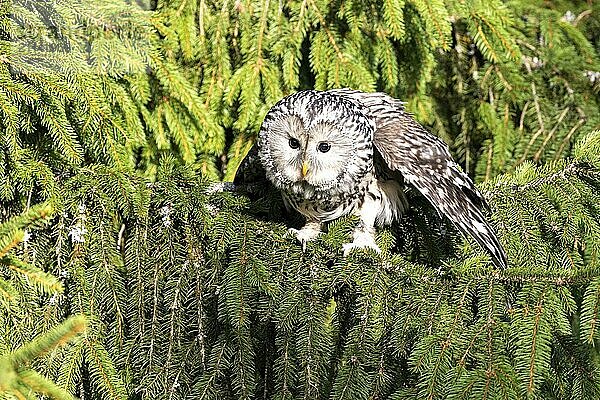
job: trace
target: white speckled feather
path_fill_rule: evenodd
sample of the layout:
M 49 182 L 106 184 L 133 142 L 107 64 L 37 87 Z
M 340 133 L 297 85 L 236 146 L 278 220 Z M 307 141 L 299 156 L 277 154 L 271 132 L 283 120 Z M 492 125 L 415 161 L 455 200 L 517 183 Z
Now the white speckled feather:
M 405 111 L 402 102 L 382 93 L 367 93 L 346 89 L 338 89 L 327 91 L 302 91 L 286 97 L 273 106 L 266 116 L 260 131 L 257 144 L 258 151 L 252 153 L 252 160 L 259 159 L 267 179 L 282 192 L 286 206 L 296 210 L 307 218 L 306 231 L 297 231 L 298 240 L 304 241 L 314 237 L 314 227 L 354 212 L 361 220 L 354 234 L 354 242 L 344 246 L 345 252 L 358 247 L 370 247 L 378 250 L 374 240 L 374 225 L 390 224 L 399 219 L 407 206 L 404 194 L 404 183 L 412 185 L 426 197 L 441 215 L 448 217 L 463 233 L 471 236 L 490 253 L 495 264 L 500 267 L 506 267 L 506 255 L 493 230 L 483 216 L 482 209 L 487 207 L 485 201 L 470 179 L 453 160 L 446 144 L 426 130 Z

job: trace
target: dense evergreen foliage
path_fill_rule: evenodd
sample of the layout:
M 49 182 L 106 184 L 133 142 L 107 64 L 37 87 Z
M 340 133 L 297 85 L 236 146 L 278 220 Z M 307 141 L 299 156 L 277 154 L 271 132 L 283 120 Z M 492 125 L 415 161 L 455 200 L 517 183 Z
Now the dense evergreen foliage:
M 31 235 L 29 231 L 48 221 L 52 210 L 48 204 L 38 206 L 34 206 L 21 215 L 14 217 L 0 225 L 0 265 L 9 273 L 5 275 L 22 278 L 13 280 L 17 281 L 17 286 L 8 280 L 0 278 L 0 290 L 3 312 L 0 316 L 0 323 L 3 340 L 0 345 L 0 395 L 10 394 L 17 398 L 30 398 L 36 392 L 55 398 L 64 399 L 73 399 L 72 395 L 43 376 L 28 368 L 34 359 L 66 342 L 72 337 L 85 329 L 86 321 L 83 316 L 75 316 L 17 349 L 12 349 L 11 344 L 24 340 L 15 335 L 15 329 L 19 324 L 19 319 L 27 320 L 31 318 L 29 307 L 19 307 L 20 285 L 24 281 L 42 293 L 54 295 L 64 293 L 64 287 L 55 277 L 23 259 L 7 254 L 22 242 L 25 248 Z M 37 324 L 48 322 L 43 319 L 38 319 Z
M 356 399 L 369 398 L 520 398 L 571 399 L 600 397 L 600 273 L 600 113 L 599 6 L 593 2 L 554 2 L 455 0 L 326 1 L 322 0 L 189 0 L 121 2 L 15 0 L 0 4 L 0 329 L 0 398 L 35 398 L 38 394 L 58 398 L 309 398 Z M 328 233 L 303 252 L 285 230 L 299 218 L 285 213 L 276 192 L 252 200 L 242 194 L 214 192 L 213 180 L 229 180 L 252 143 L 265 112 L 280 97 L 299 89 L 342 87 L 385 91 L 406 101 L 408 110 L 450 144 L 459 162 L 477 181 L 492 206 L 492 220 L 509 255 L 509 269 L 497 272 L 479 247 L 461 237 L 420 197 L 410 192 L 412 207 L 400 224 L 378 233 L 382 255 L 357 251 L 345 259 L 340 252 L 356 221 L 349 217 L 331 224 Z

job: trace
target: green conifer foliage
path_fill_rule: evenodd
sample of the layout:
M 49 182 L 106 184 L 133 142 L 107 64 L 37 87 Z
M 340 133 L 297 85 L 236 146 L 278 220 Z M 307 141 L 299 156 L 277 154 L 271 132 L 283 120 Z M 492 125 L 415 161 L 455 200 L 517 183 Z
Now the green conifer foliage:
M 3 278 L 3 276 L 9 276 L 8 271 L 12 271 L 16 277 L 26 281 L 34 287 L 47 294 L 62 292 L 63 288 L 62 284 L 53 276 L 15 256 L 8 253 L 23 242 L 27 243 L 31 234 L 28 230 L 38 228 L 48 221 L 49 216 L 52 212 L 52 207 L 48 204 L 33 207 L 20 216 L 14 217 L 0 225 L 0 264 L 3 269 L 3 274 L 0 278 L 0 301 L 6 308 L 10 307 L 11 302 L 15 301 L 18 296 L 18 291 L 13 284 L 9 281 Z
M 59 326 L 10 353 L 5 355 L 0 355 L 0 395 L 4 398 L 8 394 L 20 399 L 30 399 L 35 398 L 34 391 L 55 399 L 75 399 L 72 395 L 43 376 L 26 367 L 37 357 L 58 346 L 63 345 L 75 335 L 85 330 L 86 320 L 82 315 L 70 318 Z
M 2 150 L 2 188 L 0 195 L 3 200 L 13 200 L 18 193 L 41 190 L 47 198 L 55 189 L 55 176 L 59 170 L 64 176 L 78 166 L 90 161 L 126 166 L 131 164 L 131 154 L 127 149 L 144 142 L 144 132 L 132 100 L 117 81 L 118 76 L 145 69 L 143 49 L 120 33 L 130 23 L 131 36 L 136 32 L 143 44 L 144 26 L 135 21 L 141 17 L 133 8 L 108 3 L 101 7 L 91 8 L 89 3 L 61 1 L 55 2 L 21 1 L 2 2 L 0 13 L 0 42 L 2 58 L 0 65 L 0 98 L 1 128 L 3 133 Z M 112 23 L 118 13 L 121 25 L 115 27 Z
M 10 219 L 0 225 L 0 290 L 0 302 L 2 309 L 0 316 L 1 335 L 0 346 L 0 398 L 7 398 L 30 399 L 35 397 L 36 392 L 57 399 L 73 399 L 72 395 L 63 388 L 55 384 L 30 368 L 34 360 L 69 341 L 72 337 L 85 329 L 86 319 L 82 316 L 72 317 L 60 325 L 26 343 L 17 349 L 12 348 L 17 342 L 14 330 L 17 323 L 15 316 L 25 319 L 31 318 L 27 304 L 30 291 L 52 295 L 63 292 L 65 287 L 54 277 L 35 266 L 7 253 L 23 243 L 24 248 L 31 237 L 29 230 L 39 228 L 48 220 L 53 208 L 47 204 L 31 208 L 21 215 Z M 34 321 L 39 326 L 41 320 Z M 11 315 L 15 319 L 6 318 Z M 6 277 L 13 278 L 7 281 Z
M 572 145 L 583 132 L 598 128 L 598 90 L 600 83 L 598 50 L 598 4 L 567 1 L 558 4 L 532 5 L 526 1 L 433 1 L 429 0 L 343 1 L 304 0 L 300 1 L 200 1 L 170 0 L 157 2 L 158 15 L 170 29 L 164 44 L 171 62 L 181 66 L 199 89 L 199 96 L 226 133 L 215 149 L 227 151 L 227 157 L 220 160 L 225 180 L 232 179 L 238 164 L 249 148 L 265 113 L 283 95 L 301 89 L 326 89 L 346 86 L 369 91 L 382 90 L 408 102 L 408 109 L 450 143 L 468 172 L 483 180 L 514 169 L 525 161 L 557 160 L 570 154 Z
M 161 153 L 169 152 L 177 155 L 181 163 L 192 163 L 204 152 L 214 157 L 223 146 L 207 139 L 219 136 L 221 129 L 215 122 L 182 70 L 164 57 L 168 50 L 162 47 L 161 28 L 167 28 L 149 12 L 116 0 L 104 2 L 62 0 L 54 2 L 16 0 L 3 2 L 0 8 L 0 127 L 3 133 L 0 173 L 0 198 L 4 201 L 19 200 L 19 194 L 41 191 L 43 199 L 57 191 L 55 179 L 71 175 L 79 166 L 100 163 L 125 169 L 137 167 L 152 175 Z
M 598 127 L 598 102 L 597 5 L 568 1 L 552 7 L 531 6 L 522 1 L 332 1 L 214 1 L 160 0 L 148 11 L 116 1 L 102 2 L 62 0 L 53 3 L 18 0 L 3 3 L 1 11 L 2 68 L 0 97 L 3 129 L 7 132 L 4 157 L 9 168 L 4 174 L 3 198 L 12 198 L 14 185 L 42 187 L 46 194 L 52 191 L 55 171 L 65 164 L 75 167 L 92 161 L 139 168 L 152 178 L 162 154 L 172 154 L 182 164 L 198 163 L 204 175 L 230 180 L 251 144 L 264 114 L 281 96 L 299 89 L 323 89 L 346 86 L 366 90 L 383 90 L 408 102 L 408 109 L 450 143 L 467 170 L 483 180 L 512 169 L 529 159 L 536 161 L 558 159 L 569 154 L 573 143 L 586 129 Z
M 529 1 L 437 0 L 330 1 L 318 0 L 188 0 L 120 2 L 14 0 L 0 4 L 0 214 L 6 223 L 0 226 L 0 367 L 2 396 L 113 399 L 195 398 L 332 399 L 599 398 L 599 353 L 600 139 L 599 126 L 598 4 L 567 1 L 531 5 Z M 284 211 L 277 192 L 253 200 L 242 194 L 215 192 L 212 179 L 230 179 L 253 142 L 264 113 L 282 96 L 299 89 L 342 87 L 385 91 L 406 101 L 409 111 L 447 141 L 466 170 L 478 180 L 493 209 L 490 217 L 509 255 L 510 269 L 496 271 L 481 248 L 459 236 L 420 196 L 411 196 L 411 209 L 398 225 L 379 232 L 377 240 L 384 253 L 357 252 L 344 259 L 340 246 L 349 239 L 356 220 L 348 216 L 329 225 L 329 232 L 303 251 L 285 232 L 299 220 Z M 55 346 L 85 327 L 79 316 L 86 315 L 86 332 L 67 346 Z M 36 222 L 53 210 L 49 225 Z
M 74 394 L 103 398 L 228 398 L 455 398 L 594 398 L 599 395 L 597 331 L 599 252 L 600 134 L 596 131 L 575 146 L 575 157 L 540 166 L 525 164 L 513 174 L 500 176 L 482 187 L 494 206 L 493 218 L 508 252 L 511 269 L 496 271 L 483 251 L 447 230 L 415 198 L 415 207 L 396 228 L 381 231 L 377 238 L 383 254 L 357 252 L 344 259 L 340 245 L 349 240 L 356 219 L 346 218 L 332 224 L 327 234 L 303 251 L 286 232 L 291 220 L 275 193 L 253 202 L 238 194 L 216 192 L 192 169 L 175 167 L 175 159 L 163 158 L 155 183 L 105 167 L 84 169 L 66 183 L 57 220 L 29 243 L 29 251 L 37 254 L 36 263 L 63 277 L 67 292 L 53 305 L 57 313 L 83 313 L 92 317 L 89 332 L 68 351 L 55 353 L 44 371 Z M 14 340 L 32 327 L 23 323 L 10 337 Z M 428 243 L 435 243 L 438 252 L 428 251 Z

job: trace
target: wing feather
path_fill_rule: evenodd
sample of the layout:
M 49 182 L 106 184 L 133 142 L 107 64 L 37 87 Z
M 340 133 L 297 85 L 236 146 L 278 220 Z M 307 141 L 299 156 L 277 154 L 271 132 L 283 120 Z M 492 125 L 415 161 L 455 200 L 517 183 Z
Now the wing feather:
M 471 236 L 490 254 L 495 265 L 504 269 L 507 265 L 506 254 L 494 231 L 484 217 L 482 210 L 488 208 L 486 201 L 470 179 L 454 161 L 446 144 L 423 127 L 409 114 L 405 111 L 403 103 L 383 93 L 367 93 L 345 89 L 338 89 L 331 92 L 353 99 L 364 108 L 365 112 L 375 120 L 376 128 L 374 136 L 374 145 L 390 169 L 399 171 L 407 182 L 411 184 L 428 199 L 440 214 L 446 216 L 463 234 Z
M 258 147 L 255 143 L 250 149 L 240 164 L 235 174 L 234 183 L 239 185 L 253 183 L 258 181 L 262 182 L 267 180 L 264 169 L 258 155 Z

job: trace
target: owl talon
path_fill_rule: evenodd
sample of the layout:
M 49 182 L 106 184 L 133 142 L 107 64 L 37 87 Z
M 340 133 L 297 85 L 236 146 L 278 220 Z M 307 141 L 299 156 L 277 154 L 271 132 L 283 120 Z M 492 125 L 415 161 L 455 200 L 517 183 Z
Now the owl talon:
M 376 243 L 373 235 L 365 232 L 355 232 L 354 237 L 354 241 L 351 243 L 347 243 L 342 246 L 344 257 L 348 256 L 348 254 L 354 250 L 359 249 L 371 249 L 378 254 L 381 253 L 381 249 L 379 247 Z
M 355 250 L 366 249 L 371 249 L 377 253 L 377 254 L 381 254 L 381 249 L 375 244 L 369 244 L 357 243 L 353 242 L 351 243 L 347 243 L 342 246 L 344 257 L 347 257 L 351 252 Z
M 299 230 L 292 228 L 288 229 L 288 234 L 289 234 L 295 237 L 297 241 L 301 243 L 302 250 L 305 251 L 308 242 L 314 240 L 319 236 L 323 234 L 319 228 L 307 224 L 307 225 Z

